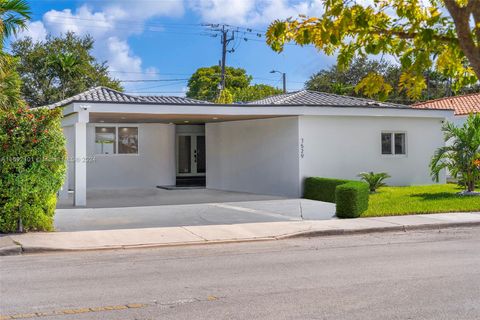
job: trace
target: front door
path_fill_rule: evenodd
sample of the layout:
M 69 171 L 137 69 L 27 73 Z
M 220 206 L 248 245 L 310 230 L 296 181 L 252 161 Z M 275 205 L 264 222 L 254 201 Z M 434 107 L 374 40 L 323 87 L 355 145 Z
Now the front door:
M 178 133 L 177 136 L 177 185 L 204 185 L 205 183 L 206 164 L 205 149 L 205 134 Z

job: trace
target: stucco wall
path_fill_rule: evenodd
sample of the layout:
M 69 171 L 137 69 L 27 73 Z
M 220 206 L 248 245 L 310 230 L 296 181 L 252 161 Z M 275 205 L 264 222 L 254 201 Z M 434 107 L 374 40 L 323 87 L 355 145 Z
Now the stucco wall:
M 68 181 L 68 189 L 73 190 L 74 188 L 74 159 L 75 155 L 74 130 L 73 126 L 66 126 L 62 128 L 66 140 L 67 162 L 67 171 L 66 173 Z
M 298 143 L 298 117 L 293 117 L 283 118 L 237 121 L 218 123 L 210 123 L 206 125 L 206 141 L 207 169 L 206 179 L 208 188 L 255 193 L 290 196 L 295 197 L 299 196 L 300 188 L 299 182 Z
M 95 155 L 95 124 L 88 124 L 87 131 L 87 155 L 95 159 L 91 162 L 87 163 L 87 188 L 119 188 L 142 187 L 154 187 L 158 185 L 175 185 L 175 126 L 166 124 L 130 124 L 139 127 L 139 151 L 138 155 L 129 154 L 101 155 Z M 97 125 L 102 126 L 107 124 L 102 123 Z
M 392 176 L 386 183 L 393 185 L 433 184 L 428 166 L 434 151 L 444 143 L 441 131 L 441 119 L 426 118 L 372 117 L 335 117 L 301 116 L 299 122 L 300 142 L 303 138 L 303 156 L 300 161 L 300 179 L 311 176 L 316 176 L 355 179 L 358 173 L 364 171 L 387 172 Z M 407 155 L 394 156 L 381 154 L 381 131 L 395 131 L 406 132 L 406 140 Z M 440 181 L 445 181 L 444 175 Z

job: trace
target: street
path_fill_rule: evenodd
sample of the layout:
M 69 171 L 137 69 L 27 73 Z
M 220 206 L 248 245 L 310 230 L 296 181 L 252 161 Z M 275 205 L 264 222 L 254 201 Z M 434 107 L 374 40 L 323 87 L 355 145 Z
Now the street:
M 291 239 L 276 241 L 146 249 L 39 254 L 0 257 L 0 313 L 5 319 L 22 318 L 51 319 L 394 319 L 480 319 L 480 227 L 469 228 L 423 231 Z

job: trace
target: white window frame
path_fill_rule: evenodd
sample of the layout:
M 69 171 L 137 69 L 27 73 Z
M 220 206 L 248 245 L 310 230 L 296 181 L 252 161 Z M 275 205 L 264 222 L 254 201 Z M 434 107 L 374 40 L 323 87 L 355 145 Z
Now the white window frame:
M 96 141 L 96 128 L 99 127 L 114 127 L 115 129 L 115 153 L 111 154 L 97 154 L 95 150 L 95 155 L 98 156 L 107 156 L 105 157 L 114 156 L 139 156 L 141 148 L 140 143 L 140 126 L 137 124 L 124 123 L 120 124 L 102 123 L 96 123 L 94 126 L 94 133 L 93 137 L 94 145 L 95 147 Z M 128 127 L 137 128 L 138 142 L 137 140 L 138 146 L 138 152 L 136 153 L 119 153 L 118 150 L 118 144 L 119 140 L 118 137 L 119 127 Z
M 392 131 L 388 130 L 390 131 L 381 131 L 380 140 L 380 153 L 382 157 L 407 157 L 408 151 L 408 136 L 406 131 L 399 131 L 401 130 Z M 405 138 L 404 144 L 404 151 L 406 152 L 399 154 L 395 153 L 395 134 L 403 134 Z M 391 147 L 392 153 L 390 154 L 383 154 L 382 149 L 382 135 L 385 134 L 390 134 L 391 136 Z

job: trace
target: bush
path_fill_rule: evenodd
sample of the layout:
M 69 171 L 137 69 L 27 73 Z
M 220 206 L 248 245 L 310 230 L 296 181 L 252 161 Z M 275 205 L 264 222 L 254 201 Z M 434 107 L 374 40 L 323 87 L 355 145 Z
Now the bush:
M 65 162 L 66 158 L 65 141 L 60 124 L 61 110 L 37 109 L 28 110 L 23 108 L 13 111 L 0 111 L 0 232 L 15 232 L 21 219 L 25 231 L 34 230 L 49 231 L 53 229 L 53 219 L 56 203 L 56 194 L 62 185 L 66 168 Z
M 348 180 L 335 179 L 315 177 L 310 177 L 305 179 L 304 198 L 315 200 L 328 202 L 335 203 L 335 191 L 337 186 L 348 182 Z
M 369 194 L 370 192 L 368 183 L 355 181 L 350 181 L 337 187 L 335 192 L 336 204 L 336 214 L 338 218 L 355 218 L 360 216 L 362 212 L 366 211 L 368 207 Z
M 352 218 L 360 216 L 360 214 L 368 208 L 369 190 L 369 185 L 365 182 L 337 179 L 314 177 L 310 177 L 305 180 L 304 198 L 321 201 L 336 203 L 336 215 L 340 218 Z

